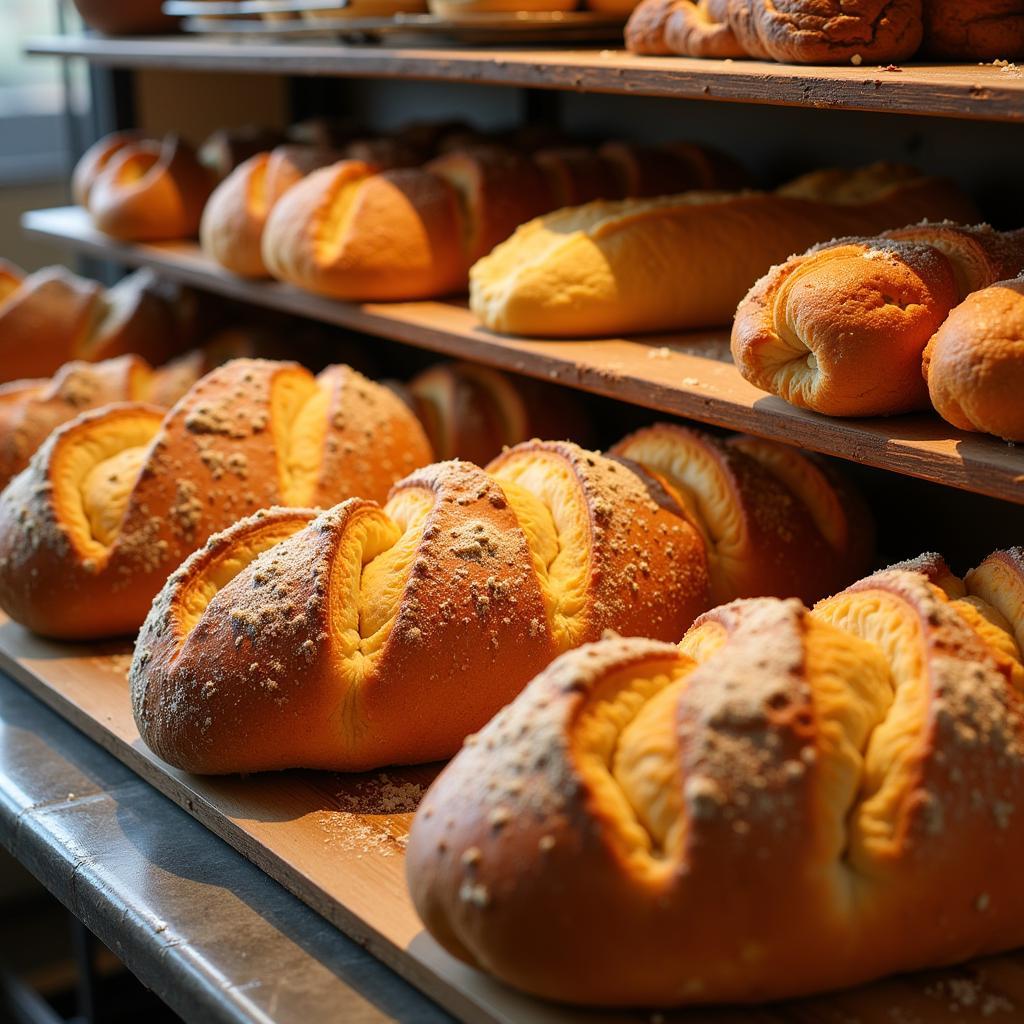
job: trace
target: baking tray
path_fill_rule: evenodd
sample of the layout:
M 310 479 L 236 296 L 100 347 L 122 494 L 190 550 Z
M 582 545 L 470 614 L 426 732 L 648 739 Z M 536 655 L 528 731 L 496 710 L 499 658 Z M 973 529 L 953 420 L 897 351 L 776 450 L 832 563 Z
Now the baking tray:
M 767 1007 L 679 1011 L 590 1011 L 556 1006 L 516 993 L 447 955 L 422 929 L 408 897 L 404 879 L 404 846 L 414 806 L 436 773 L 436 765 L 350 775 L 295 771 L 243 777 L 204 778 L 181 773 L 162 762 L 143 745 L 132 718 L 127 677 L 131 649 L 129 644 L 63 644 L 38 638 L 0 614 L 0 668 L 298 897 L 462 1021 L 478 1024 L 789 1024 L 874 1024 L 939 1024 L 1019 1022 L 1024 1014 L 1024 952 L 988 958 L 962 967 L 895 978 L 850 991 Z

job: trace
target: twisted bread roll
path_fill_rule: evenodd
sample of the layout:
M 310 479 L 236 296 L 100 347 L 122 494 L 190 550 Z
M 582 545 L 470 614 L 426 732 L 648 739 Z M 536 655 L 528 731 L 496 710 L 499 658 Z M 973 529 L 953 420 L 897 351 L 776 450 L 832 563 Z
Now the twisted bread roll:
M 678 502 L 703 539 L 707 550 L 712 601 L 717 604 L 738 598 L 768 595 L 783 597 L 794 596 L 811 602 L 833 592 L 864 573 L 871 564 L 873 537 L 870 514 L 854 491 L 806 454 L 784 445 L 748 437 L 737 437 L 724 441 L 675 425 L 659 424 L 633 433 L 613 448 L 611 452 L 637 462 L 654 475 Z
M 900 413 L 928 406 L 928 391 L 920 369 L 926 345 L 964 295 L 1024 269 L 1024 231 L 997 233 L 987 226 L 972 227 L 927 223 L 884 233 L 881 237 L 844 239 L 814 248 L 775 267 L 754 285 L 737 310 L 732 333 L 732 352 L 737 366 L 746 380 L 796 405 L 838 417 Z
M 427 793 L 413 824 L 406 865 L 413 900 L 428 929 L 453 954 L 531 993 L 556 1000 L 605 1005 L 659 1005 L 751 1001 L 796 996 L 1017 946 L 1024 942 L 1024 892 L 1015 869 L 1024 834 L 1024 814 L 1016 804 L 1024 781 L 1024 665 L 1007 623 L 990 602 L 1008 591 L 998 578 L 968 599 L 951 596 L 928 578 L 952 578 L 936 561 L 879 573 L 809 611 L 796 600 L 741 600 L 702 616 L 679 649 L 645 640 L 612 640 L 566 654 L 541 675 L 458 754 Z M 1013 579 L 1019 630 L 1024 567 L 1019 551 L 993 557 Z
M 0 268 L 0 382 L 53 375 L 64 363 L 77 359 L 93 362 L 133 352 L 159 363 L 180 351 L 183 339 L 174 322 L 175 315 L 159 292 L 155 276 L 147 270 L 137 271 L 109 289 L 55 265 L 24 277 L 12 264 Z
M 128 633 L 137 629 L 169 572 L 216 531 L 261 508 L 274 505 L 325 506 L 359 492 L 383 497 L 390 485 L 412 467 L 429 459 L 429 449 L 418 423 L 393 394 L 344 366 L 329 367 L 317 379 L 296 364 L 239 359 L 207 375 L 168 413 L 140 404 L 113 405 L 81 415 L 55 431 L 26 468 L 0 496 L 0 606 L 16 621 L 41 634 L 66 638 L 92 638 Z
M 1008 441 L 1024 441 L 1024 277 L 997 283 L 974 293 L 953 310 L 929 342 L 924 352 L 923 367 L 931 402 L 942 417 L 960 429 L 990 433 Z
M 193 150 L 183 140 L 169 135 L 161 142 L 145 140 L 118 147 L 88 185 L 83 185 L 87 209 L 97 229 L 117 238 L 130 241 L 162 241 L 195 237 L 197 233 L 203 208 L 214 184 L 213 176 L 197 159 Z
M 200 243 L 204 252 L 228 270 L 245 277 L 267 277 L 268 273 L 261 254 L 262 236 L 270 211 L 285 192 L 312 171 L 336 161 L 338 156 L 334 151 L 289 145 L 253 156 L 227 175 L 213 192 L 203 211 L 200 227 Z
M 131 674 L 134 712 L 143 739 L 165 760 L 189 771 L 219 773 L 303 766 L 347 771 L 446 758 L 557 654 L 611 629 L 670 637 L 707 604 L 707 579 L 701 541 L 659 486 L 639 469 L 565 442 L 532 442 L 508 451 L 484 470 L 463 462 L 440 463 L 420 471 L 395 486 L 386 507 L 355 498 L 334 508 L 256 559 L 273 519 L 242 522 L 189 559 L 169 580 L 140 634 Z
M 52 379 L 17 381 L 0 386 L 0 489 L 27 466 L 34 453 L 55 428 L 85 411 L 118 402 L 149 402 L 164 408 L 174 404 L 195 382 L 199 374 L 192 360 L 155 371 L 139 356 L 126 355 L 94 364 L 78 361 L 65 364 Z
M 831 64 L 872 62 L 883 64 L 908 58 L 920 47 L 923 30 L 920 0 L 667 0 L 642 0 L 626 26 L 626 47 L 636 53 L 675 54 L 694 57 L 749 57 L 795 63 Z
M 908 181 L 902 169 L 867 168 L 847 174 L 852 181 L 847 194 L 866 197 L 858 202 L 830 202 L 763 193 L 689 193 L 681 196 L 588 205 L 551 214 L 521 226 L 512 237 L 474 265 L 470 275 L 470 305 L 486 327 L 506 333 L 546 337 L 576 337 L 715 326 L 729 322 L 743 293 L 771 265 L 836 229 L 873 224 L 877 230 L 905 219 L 908 210 L 940 217 L 971 206 L 950 184 L 924 177 Z

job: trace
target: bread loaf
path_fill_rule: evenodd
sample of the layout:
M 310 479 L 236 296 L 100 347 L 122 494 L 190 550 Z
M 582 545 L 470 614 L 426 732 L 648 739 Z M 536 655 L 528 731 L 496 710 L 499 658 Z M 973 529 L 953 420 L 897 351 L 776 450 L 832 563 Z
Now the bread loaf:
M 336 506 L 261 555 L 266 520 L 243 521 L 190 558 L 168 581 L 140 634 L 131 673 L 133 707 L 142 738 L 157 754 L 180 769 L 209 773 L 245 772 L 299 766 L 349 771 L 446 758 L 558 653 L 611 629 L 670 638 L 707 603 L 707 579 L 701 541 L 660 487 L 641 470 L 567 443 L 533 442 L 511 449 L 484 470 L 464 462 L 439 463 L 414 474 L 394 487 L 386 507 L 357 498 Z
M 858 495 L 811 457 L 792 447 L 750 437 L 737 437 L 724 441 L 676 425 L 658 424 L 633 433 L 613 448 L 611 452 L 638 463 L 654 476 L 678 502 L 703 539 L 707 551 L 712 600 L 716 605 L 738 598 L 760 596 L 797 597 L 809 603 L 832 593 L 869 570 L 873 553 L 871 517 Z
M 473 266 L 470 276 L 470 306 L 487 328 L 505 333 L 544 337 L 581 337 L 704 327 L 728 323 L 745 291 L 773 264 L 823 238 L 871 224 L 876 231 L 905 221 L 908 209 L 920 216 L 944 216 L 973 207 L 951 184 L 923 177 L 907 181 L 903 170 L 872 167 L 848 173 L 848 193 L 862 198 L 855 202 L 830 202 L 765 193 L 694 193 L 657 199 L 599 203 L 558 211 L 525 224 L 507 241 Z
M 71 192 L 74 203 L 87 208 L 89 194 L 98 175 L 105 169 L 112 159 L 128 147 L 136 145 L 143 141 L 143 135 L 134 131 L 120 131 L 108 135 L 98 140 L 85 151 L 76 163 L 71 180 Z
M 789 259 L 757 282 L 738 308 L 732 332 L 732 351 L 737 367 L 748 381 L 801 407 L 836 416 L 893 414 L 928 407 L 928 389 L 922 374 L 922 358 L 929 341 L 964 295 L 1024 270 L 1024 231 L 1000 233 L 989 228 L 928 223 L 886 232 L 878 238 L 841 239 Z
M 755 599 L 726 605 L 699 618 L 680 648 L 640 639 L 611 639 L 562 656 L 473 738 L 428 791 L 413 822 L 406 867 L 413 901 L 429 931 L 451 954 L 543 999 L 594 1005 L 641 1006 L 750 1002 L 798 996 L 1012 948 L 1024 944 L 1024 890 L 1015 867 L 1024 837 L 1024 813 L 1018 799 L 1024 780 L 1024 667 L 1012 632 L 1024 623 L 1024 551 L 997 554 L 969 578 L 970 597 L 935 558 L 879 573 L 809 611 L 796 600 Z
M 1012 280 L 1002 281 L 975 292 L 953 310 L 931 339 L 924 352 L 923 367 L 931 402 L 944 419 L 963 430 L 985 432 L 1013 442 L 1024 442 L 1024 276 Z
M 109 289 L 55 265 L 25 277 L 10 264 L 0 270 L 0 382 L 49 376 L 70 360 L 93 362 L 135 352 L 154 362 L 162 362 L 180 351 L 186 341 L 173 309 L 161 295 L 155 276 L 147 270 L 137 271 Z
M 238 359 L 207 375 L 169 412 L 141 404 L 112 405 L 82 415 L 58 428 L 0 497 L 0 606 L 12 619 L 45 636 L 80 639 L 127 634 L 137 629 L 170 571 L 215 532 L 260 509 L 275 505 L 328 506 L 357 492 L 384 497 L 391 484 L 431 454 L 419 424 L 394 395 L 344 366 L 330 367 L 316 378 L 295 364 Z
M 924 0 L 924 49 L 930 56 L 975 61 L 990 61 L 996 59 L 1013 59 L 1024 55 L 1024 0 L 972 0 L 966 3 L 961 0 Z
M 923 30 L 920 0 L 705 0 L 642 0 L 627 23 L 625 36 L 627 48 L 636 53 L 675 54 L 694 57 L 749 57 L 804 64 L 884 64 L 910 58 L 920 46 Z
M 169 136 L 161 142 L 145 140 L 120 146 L 96 172 L 90 183 L 86 184 L 88 174 L 78 174 L 89 214 L 98 229 L 116 238 L 128 241 L 164 241 L 195 237 L 203 208 L 215 181 L 208 170 L 199 163 L 193 150 L 180 138 Z
M 263 233 L 270 211 L 285 192 L 312 171 L 337 161 L 335 151 L 288 145 L 253 156 L 228 175 L 213 192 L 203 211 L 200 227 L 200 242 L 204 252 L 226 268 L 241 276 L 258 278 L 269 276 L 261 252 Z
M 27 466 L 31 457 L 55 428 L 85 411 L 116 402 L 147 402 L 165 408 L 173 404 L 194 384 L 198 374 L 192 360 L 155 371 L 139 356 L 126 355 L 96 363 L 76 361 L 65 364 L 52 379 L 26 380 L 0 385 L 0 489 Z

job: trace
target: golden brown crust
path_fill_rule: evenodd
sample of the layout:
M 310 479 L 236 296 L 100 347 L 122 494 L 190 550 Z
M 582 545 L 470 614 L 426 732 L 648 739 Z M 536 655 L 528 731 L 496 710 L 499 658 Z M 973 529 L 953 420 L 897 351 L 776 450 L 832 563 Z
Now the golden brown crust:
M 848 484 L 841 496 L 834 484 L 807 455 L 786 446 L 751 438 L 733 439 L 729 444 L 677 425 L 657 424 L 628 435 L 611 450 L 644 466 L 675 496 L 706 543 L 714 604 L 756 596 L 797 597 L 810 603 L 832 593 L 864 573 L 871 564 L 871 516 L 861 503 L 849 508 L 863 514 L 863 524 L 852 524 L 843 501 L 854 496 Z
M 990 433 L 1007 441 L 1024 442 L 1024 277 L 994 284 L 970 295 L 953 310 L 931 339 L 924 353 L 923 366 L 931 402 L 942 417 L 960 429 Z
M 338 158 L 335 152 L 291 145 L 253 156 L 230 173 L 213 192 L 203 211 L 200 227 L 200 240 L 203 250 L 220 264 L 235 273 L 247 277 L 267 277 L 268 273 L 261 254 L 262 236 L 270 211 L 285 192 L 312 171 L 335 162 Z
M 759 1001 L 809 993 L 1014 947 L 1024 941 L 1024 890 L 1015 879 L 1016 850 L 1024 839 L 1024 815 L 1015 802 L 1024 778 L 1024 667 L 986 640 L 1004 643 L 970 603 L 953 601 L 915 571 L 880 572 L 809 612 L 796 601 L 741 600 L 700 617 L 692 630 L 718 633 L 698 664 L 678 650 L 645 641 L 613 640 L 569 653 L 556 661 L 465 747 L 428 792 L 413 823 L 406 866 L 414 903 L 429 930 L 453 954 L 537 996 L 596 1005 L 660 1005 Z
M 419 169 L 394 170 L 376 174 L 372 166 L 358 161 L 344 161 L 310 174 L 286 194 L 271 213 L 264 232 L 263 261 L 275 277 L 317 293 L 343 299 L 373 301 L 424 298 L 446 294 L 463 288 L 469 262 L 463 245 L 464 227 L 456 191 L 443 179 Z
M 197 234 L 203 208 L 214 184 L 211 174 L 198 160 L 193 150 L 183 140 L 169 135 L 163 142 L 143 141 L 123 146 L 96 176 L 88 193 L 87 208 L 97 228 L 117 238 L 130 241 L 159 241 L 191 238 Z
M 538 671 L 569 645 L 598 637 L 607 628 L 672 635 L 706 603 L 706 578 L 699 541 L 654 481 L 607 457 L 564 443 L 532 442 L 507 452 L 486 471 L 463 461 L 426 466 L 394 487 L 386 509 L 355 498 L 336 507 L 240 571 L 181 629 L 175 625 L 202 570 L 200 553 L 171 578 L 142 630 L 132 674 L 134 705 L 142 737 L 167 761 L 194 772 L 237 772 L 300 766 L 352 770 L 450 757 L 467 733 L 480 727 Z M 251 550 L 245 524 L 214 541 L 218 551 Z
M 98 140 L 83 153 L 73 171 L 71 181 L 71 195 L 76 204 L 87 208 L 89 194 L 97 177 L 106 167 L 114 156 L 118 155 L 125 148 L 143 141 L 143 135 L 134 131 L 123 131 L 110 134 Z
M 634 10 L 625 26 L 625 40 L 627 49 L 636 53 L 661 55 L 674 54 L 703 58 L 741 58 L 749 55 L 738 40 L 726 18 L 726 3 L 720 0 L 644 0 Z
M 930 56 L 975 61 L 987 61 L 995 59 L 1012 59 L 1024 55 L 1024 4 L 1019 0 L 973 0 L 969 4 L 958 0 L 924 0 L 924 49 Z
M 547 180 L 549 190 L 554 198 L 554 208 L 573 207 L 601 199 L 612 199 L 622 197 L 621 186 L 617 180 L 613 166 L 599 154 L 583 147 L 566 146 L 541 149 L 534 153 L 533 158 Z
M 416 419 L 387 392 L 346 368 L 330 368 L 316 380 L 297 364 L 238 359 L 205 376 L 168 414 L 149 406 L 111 406 L 78 417 L 56 430 L 0 498 L 0 605 L 16 620 L 45 635 L 85 639 L 136 630 L 169 572 L 210 535 L 258 509 L 283 504 L 303 505 L 346 498 L 354 477 L 339 472 L 341 455 L 357 464 L 380 461 L 359 485 L 380 497 L 417 456 L 429 453 Z M 391 431 L 378 428 L 385 418 L 373 414 L 377 404 L 390 412 Z M 349 409 L 368 423 L 345 424 L 340 402 Z

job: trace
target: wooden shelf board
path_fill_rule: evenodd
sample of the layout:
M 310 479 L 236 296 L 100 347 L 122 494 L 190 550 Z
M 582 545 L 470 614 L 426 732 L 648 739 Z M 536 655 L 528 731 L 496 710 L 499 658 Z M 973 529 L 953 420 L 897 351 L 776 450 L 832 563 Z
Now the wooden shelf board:
M 808 67 L 753 61 L 722 61 L 669 57 L 641 57 L 618 50 L 581 49 L 351 46 L 319 42 L 266 42 L 193 37 L 111 38 L 95 35 L 32 38 L 25 47 L 28 54 L 84 58 L 108 66 L 294 75 L 420 79 L 587 92 L 655 96 L 832 109 L 845 109 L 1016 122 L 1024 121 L 1024 69 L 972 64 L 909 64 L 895 71 L 872 66 Z
M 317 297 L 281 283 L 243 280 L 219 268 L 191 242 L 142 245 L 122 244 L 94 230 L 82 209 L 71 207 L 27 212 L 21 222 L 29 235 L 131 265 L 151 267 L 168 277 L 239 300 L 558 383 L 685 418 L 795 444 L 811 450 L 930 481 L 1024 504 L 1024 447 L 1014 447 L 988 436 L 958 432 L 933 414 L 864 420 L 831 419 L 796 408 L 747 384 L 729 360 L 727 331 L 711 331 L 680 335 L 586 341 L 550 341 L 500 337 L 481 328 L 462 301 L 440 301 L 358 305 Z
M 518 993 L 467 967 L 444 952 L 423 929 L 412 906 L 404 880 L 404 842 L 413 814 L 394 810 L 431 782 L 437 768 L 426 766 L 352 775 L 294 770 L 246 777 L 198 777 L 179 772 L 158 759 L 142 742 L 133 719 L 126 673 L 130 660 L 130 643 L 63 644 L 35 637 L 0 613 L 0 669 L 241 853 L 339 929 L 348 934 L 460 1020 L 476 1024 L 663 1024 L 824 1024 L 841 1020 L 912 1020 L 920 1024 L 977 1024 L 1006 1017 L 1005 1008 L 1024 1007 L 1024 952 L 1015 952 L 952 968 L 887 979 L 866 987 L 771 1006 L 666 1012 L 594 1011 L 555 1006 Z M 956 1000 L 966 986 L 971 999 Z

